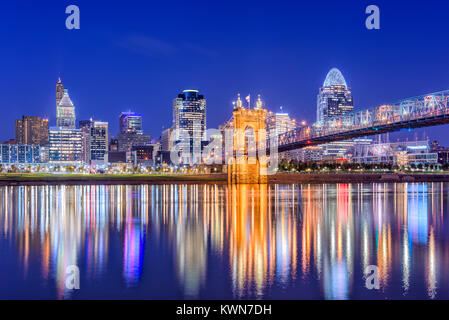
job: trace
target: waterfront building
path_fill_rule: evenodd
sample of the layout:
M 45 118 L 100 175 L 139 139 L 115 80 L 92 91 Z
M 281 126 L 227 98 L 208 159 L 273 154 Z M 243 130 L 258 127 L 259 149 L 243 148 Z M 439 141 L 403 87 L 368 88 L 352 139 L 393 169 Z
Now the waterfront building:
M 56 116 L 56 123 L 57 127 L 71 129 L 75 129 L 75 123 L 76 119 L 75 112 L 75 107 L 69 96 L 67 89 L 64 89 L 64 93 L 57 107 Z
M 91 129 L 93 122 L 92 118 L 88 120 L 80 120 L 79 123 L 79 128 L 81 132 L 82 142 L 82 159 L 81 157 L 82 162 L 86 164 L 90 164 L 91 159 L 90 144 L 90 139 Z
M 123 151 L 109 151 L 108 156 L 108 162 L 112 164 L 115 163 L 126 163 L 127 161 L 127 152 Z
M 151 165 L 154 163 L 153 160 L 154 146 L 152 145 L 148 145 L 150 146 L 133 146 L 132 149 L 132 157 L 134 161 L 134 165 Z
M 82 162 L 82 134 L 80 129 L 75 129 L 59 127 L 51 127 L 49 130 L 49 163 L 57 163 L 78 164 Z
M 419 164 L 424 165 L 428 164 L 433 165 L 438 163 L 438 152 L 432 152 L 428 140 L 424 141 L 407 141 L 390 143 L 362 144 L 356 145 L 354 149 L 353 162 L 361 164 L 386 164 L 402 166 L 419 165 Z
M 175 130 L 175 139 L 174 143 L 178 145 L 180 151 L 184 150 L 191 154 L 191 158 L 187 160 L 184 156 L 182 161 L 191 163 L 192 159 L 195 164 L 200 160 L 198 155 L 194 153 L 194 149 L 197 148 L 201 149 L 206 142 L 206 100 L 203 95 L 199 94 L 199 90 L 185 90 L 173 100 L 173 122 L 172 129 Z M 182 134 L 187 136 L 181 136 Z
M 38 116 L 22 116 L 22 119 L 15 120 L 15 141 L 17 144 L 30 145 L 48 145 L 48 119 L 42 119 Z
M 96 121 L 91 119 L 89 120 L 80 120 L 79 125 L 82 135 L 82 162 L 89 164 L 95 164 L 99 165 L 108 163 L 108 150 L 109 148 L 108 143 L 109 139 L 108 132 L 108 122 Z
M 0 147 L 0 164 L 37 164 L 41 163 L 40 156 L 40 145 L 10 144 L 2 144 Z
M 142 125 L 142 115 L 134 112 L 128 111 L 130 112 L 124 112 L 120 114 L 119 119 L 119 129 L 120 133 L 125 134 L 133 133 L 136 134 L 143 134 Z
M 108 134 L 108 122 L 97 121 L 93 121 L 90 132 L 90 157 L 91 163 L 98 164 L 108 164 L 108 143 L 109 139 Z

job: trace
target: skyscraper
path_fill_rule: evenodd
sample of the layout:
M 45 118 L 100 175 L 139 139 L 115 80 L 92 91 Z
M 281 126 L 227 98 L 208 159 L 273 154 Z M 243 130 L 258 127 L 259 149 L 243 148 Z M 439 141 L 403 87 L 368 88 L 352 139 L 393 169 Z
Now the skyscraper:
M 353 111 L 353 97 L 351 91 L 346 82 L 341 72 L 337 69 L 333 68 L 328 73 L 322 87 L 319 90 L 317 101 L 317 127 L 325 126 L 325 121 L 331 118 L 345 114 Z M 349 148 L 353 146 L 352 140 L 348 140 L 325 144 L 321 146 L 323 151 L 323 158 L 333 158 L 344 157 Z
M 189 137 L 183 139 L 180 148 L 181 149 L 187 148 L 194 157 L 199 155 L 194 155 L 194 147 L 199 145 L 200 149 L 205 140 L 206 124 L 206 100 L 203 95 L 200 95 L 198 90 L 184 90 L 183 93 L 178 95 L 178 97 L 173 100 L 173 124 L 172 128 L 176 133 L 176 141 L 181 141 L 181 132 L 184 131 Z
M 56 119 L 56 123 L 57 127 L 65 128 L 70 129 L 75 129 L 75 123 L 76 119 L 75 114 L 75 108 L 69 96 L 67 89 L 64 89 L 64 93 L 57 107 Z
M 322 87 L 319 90 L 317 102 L 317 123 L 322 124 L 326 120 L 333 117 L 345 114 L 349 112 L 353 111 L 353 99 L 351 91 L 346 82 L 341 72 L 337 69 L 333 68 L 328 73 Z
M 142 123 L 142 115 L 134 112 L 128 111 L 130 112 L 122 112 L 119 117 L 119 128 L 120 132 L 117 136 L 118 148 L 119 151 L 123 151 L 130 152 L 133 146 L 148 146 L 151 142 L 149 134 L 143 134 Z
M 64 94 L 64 87 L 60 78 L 58 78 L 58 81 L 56 85 L 56 106 L 57 108 Z
M 108 160 L 108 143 L 109 139 L 108 134 L 108 123 L 100 121 L 93 121 L 92 125 L 90 129 L 90 157 L 91 163 L 102 164 L 107 164 Z
M 48 119 L 42 119 L 37 116 L 22 116 L 22 119 L 15 120 L 15 139 L 17 144 L 32 145 L 48 145 Z
M 130 112 L 125 112 L 121 113 L 119 119 L 119 123 L 120 133 L 130 133 L 141 134 L 143 133 L 142 126 L 142 115 L 139 114 L 134 112 L 128 111 Z

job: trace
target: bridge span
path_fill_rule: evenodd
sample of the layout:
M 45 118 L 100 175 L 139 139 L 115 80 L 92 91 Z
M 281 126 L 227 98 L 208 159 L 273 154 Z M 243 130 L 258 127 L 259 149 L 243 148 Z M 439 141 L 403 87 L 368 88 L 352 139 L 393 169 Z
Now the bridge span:
M 303 126 L 278 136 L 278 152 L 282 152 L 332 142 L 402 130 L 410 130 L 416 128 L 434 126 L 449 123 L 449 90 L 448 90 L 401 100 L 392 104 L 385 104 L 372 108 L 353 112 L 332 118 L 322 123 L 317 123 L 310 126 Z M 267 141 L 267 152 L 269 153 L 270 145 L 270 141 Z

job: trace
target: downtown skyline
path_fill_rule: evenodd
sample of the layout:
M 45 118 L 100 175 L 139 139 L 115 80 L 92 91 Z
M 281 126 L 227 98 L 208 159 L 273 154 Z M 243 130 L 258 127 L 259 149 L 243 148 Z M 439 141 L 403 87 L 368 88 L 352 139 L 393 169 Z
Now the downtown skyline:
M 0 90 L 4 106 L 14 111 L 6 113 L 0 122 L 0 137 L 3 142 L 14 136 L 14 120 L 23 115 L 38 115 L 49 118 L 51 126 L 54 122 L 54 79 L 60 76 L 70 89 L 71 97 L 77 108 L 77 119 L 95 118 L 110 122 L 110 133 L 118 132 L 116 120 L 110 116 L 129 109 L 142 114 L 145 120 L 145 131 L 155 138 L 171 124 L 171 104 L 174 94 L 188 88 L 198 89 L 208 97 L 208 127 L 216 127 L 226 121 L 232 111 L 232 102 L 237 92 L 254 96 L 260 92 L 269 110 L 278 111 L 280 106 L 293 117 L 311 123 L 316 121 L 316 95 L 328 70 L 335 67 L 343 72 L 353 92 L 355 109 L 362 109 L 422 94 L 446 89 L 449 85 L 449 77 L 446 72 L 449 62 L 445 55 L 447 44 L 437 39 L 448 28 L 439 22 L 447 5 L 431 1 L 424 9 L 413 4 L 378 2 L 382 15 L 382 30 L 369 31 L 364 28 L 364 3 L 328 4 L 319 8 L 313 4 L 276 4 L 264 2 L 240 4 L 235 11 L 232 2 L 227 6 L 194 1 L 189 7 L 185 4 L 158 4 L 152 7 L 139 2 L 135 5 L 142 10 L 121 12 L 114 3 L 100 2 L 96 4 L 80 1 L 82 25 L 80 30 L 70 31 L 64 28 L 63 4 L 55 6 L 41 5 L 20 6 L 8 3 L 2 15 L 2 23 L 8 23 L 8 33 L 22 39 L 20 43 L 14 38 L 4 38 L 10 50 L 1 53 L 3 61 L 12 61 L 4 67 Z M 426 135 L 445 144 L 445 126 L 416 131 L 419 136 Z M 180 18 L 189 13 L 195 22 L 181 30 L 179 22 L 168 24 L 167 15 Z M 28 28 L 32 15 L 49 18 L 34 29 Z M 431 43 L 432 50 L 428 50 L 429 45 L 414 45 L 412 50 L 406 50 L 411 43 Z M 23 15 L 3 16 L 10 10 Z M 234 20 L 239 22 L 239 28 L 231 27 Z M 203 23 L 209 24 L 211 28 L 203 28 Z M 144 19 L 143 12 L 150 16 Z M 52 52 L 44 57 L 43 52 Z

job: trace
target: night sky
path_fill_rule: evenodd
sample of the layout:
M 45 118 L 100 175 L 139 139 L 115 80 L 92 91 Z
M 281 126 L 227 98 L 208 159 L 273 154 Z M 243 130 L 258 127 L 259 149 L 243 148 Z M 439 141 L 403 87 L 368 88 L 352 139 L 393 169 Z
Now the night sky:
M 118 117 L 121 111 L 132 110 L 143 114 L 144 131 L 154 137 L 172 124 L 172 99 L 184 89 L 198 89 L 207 99 L 208 127 L 216 127 L 231 117 L 232 101 L 238 92 L 245 96 L 250 93 L 254 97 L 260 93 L 268 108 L 275 111 L 281 106 L 298 120 L 316 121 L 316 97 L 328 71 L 333 67 L 340 69 L 353 92 L 356 110 L 418 95 L 449 89 L 449 1 L 443 1 L 239 1 L 175 1 L 76 1 L 4 1 L 0 11 L 1 62 L 0 75 L 0 104 L 4 111 L 0 120 L 0 142 L 14 137 L 14 120 L 24 115 L 37 115 L 48 117 L 51 125 L 55 125 L 55 84 L 60 75 L 76 107 L 77 119 L 92 118 L 110 122 L 110 135 L 116 135 L 118 128 Z M 381 30 L 366 30 L 365 25 L 365 8 L 371 4 L 379 5 L 381 15 Z M 81 13 L 81 30 L 67 30 L 65 7 L 71 4 L 79 5 Z M 426 135 L 449 146 L 448 125 L 416 131 L 420 137 Z

